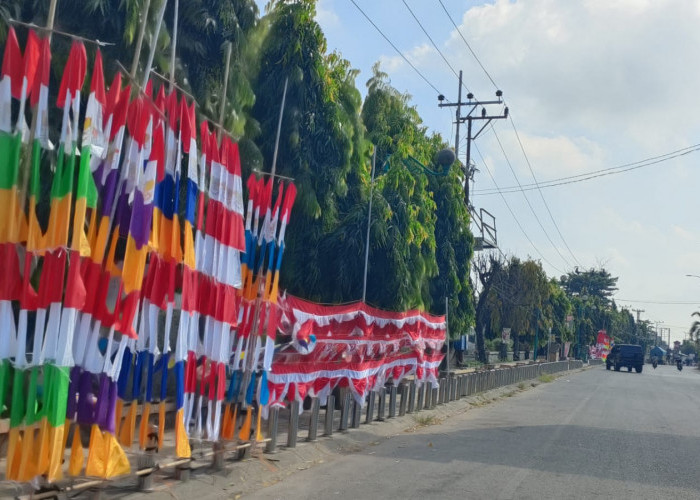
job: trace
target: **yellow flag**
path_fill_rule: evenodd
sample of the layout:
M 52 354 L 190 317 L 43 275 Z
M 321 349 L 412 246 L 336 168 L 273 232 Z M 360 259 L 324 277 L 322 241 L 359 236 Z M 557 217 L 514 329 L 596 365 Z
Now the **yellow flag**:
M 84 452 L 80 437 L 80 428 L 75 425 L 71 451 L 68 472 L 69 476 L 78 476 L 83 468 L 84 458 Z

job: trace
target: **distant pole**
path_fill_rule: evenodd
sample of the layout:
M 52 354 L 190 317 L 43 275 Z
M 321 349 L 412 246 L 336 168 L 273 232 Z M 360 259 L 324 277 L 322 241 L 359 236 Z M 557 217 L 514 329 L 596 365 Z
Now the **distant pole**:
M 364 264 L 363 285 L 362 302 L 365 303 L 366 299 L 367 276 L 368 268 L 369 246 L 370 231 L 372 207 L 374 178 L 375 174 L 376 158 L 376 144 L 374 148 L 372 163 L 369 203 L 368 218 L 366 236 L 366 243 Z
M 274 178 L 276 171 L 276 164 L 278 153 L 278 147 L 280 138 L 282 122 L 285 105 L 287 89 L 288 87 L 288 78 L 285 78 L 282 100 L 278 122 L 276 137 L 271 173 Z
M 538 328 L 539 318 L 540 312 L 538 308 L 534 311 L 536 312 L 535 323 L 535 339 L 534 354 L 534 358 L 535 362 L 537 361 L 538 347 Z
M 178 22 L 179 8 L 179 0 L 174 0 L 174 8 L 173 29 L 173 33 L 171 49 L 170 71 L 169 80 L 169 91 L 172 92 L 174 88 L 175 74 L 176 46 L 177 47 Z
M 460 69 L 459 76 L 458 99 L 457 103 L 456 116 L 455 151 L 455 155 L 458 161 L 459 145 L 460 137 L 459 133 L 461 120 L 460 112 L 461 114 L 462 82 L 462 77 L 463 73 Z M 467 169 L 469 168 L 467 165 Z
M 551 340 L 551 333 L 552 329 L 553 328 L 549 327 L 548 332 L 548 336 L 547 355 L 547 360 L 545 361 L 549 362 L 550 358 Z
M 448 298 L 449 297 L 445 296 L 445 308 L 446 306 L 445 315 L 446 337 L 445 341 L 447 346 L 446 360 L 446 364 L 447 376 L 449 380 L 450 368 L 450 354 L 449 331 L 449 311 Z

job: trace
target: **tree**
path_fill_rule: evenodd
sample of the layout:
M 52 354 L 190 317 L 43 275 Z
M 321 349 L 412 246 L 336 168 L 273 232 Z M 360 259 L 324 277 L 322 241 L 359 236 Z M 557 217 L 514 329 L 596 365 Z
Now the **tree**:
M 285 79 L 289 80 L 278 155 L 280 159 L 276 172 L 295 179 L 298 194 L 287 235 L 287 247 L 282 272 L 283 285 L 292 293 L 312 300 L 330 302 L 343 300 L 354 282 L 351 275 L 344 273 L 338 281 L 339 271 L 348 266 L 355 268 L 361 264 L 360 253 L 352 253 L 359 245 L 340 253 L 329 252 L 329 238 L 336 234 L 343 216 L 341 210 L 348 191 L 347 180 L 360 175 L 352 171 L 361 168 L 361 160 L 364 156 L 361 123 L 358 118 L 361 98 L 353 83 L 354 77 L 349 65 L 336 54 L 326 54 L 326 41 L 319 26 L 315 21 L 315 1 L 301 0 L 297 2 L 273 1 L 265 20 L 266 34 L 261 46 L 259 68 L 255 84 L 257 98 L 251 114 L 259 126 L 256 139 L 265 165 L 272 162 L 279 110 Z M 353 299 L 359 298 L 361 290 L 357 288 Z
M 562 276 L 560 280 L 561 285 L 569 296 L 577 295 L 582 296 L 596 297 L 600 299 L 604 305 L 610 305 L 612 296 L 616 290 L 617 277 L 612 277 L 608 271 L 603 268 L 597 269 L 591 269 L 581 272 L 576 268 L 575 272 L 570 272 L 566 275 Z

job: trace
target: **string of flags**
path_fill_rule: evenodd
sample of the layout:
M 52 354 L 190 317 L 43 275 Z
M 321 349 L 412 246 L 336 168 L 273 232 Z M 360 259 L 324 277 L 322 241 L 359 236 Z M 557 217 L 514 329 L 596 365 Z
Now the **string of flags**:
M 167 397 L 175 393 L 175 455 L 190 457 L 190 439 L 260 439 L 260 417 L 267 400 L 266 372 L 270 370 L 278 315 L 277 300 L 285 231 L 297 191 L 292 183 L 251 175 L 246 210 L 238 145 L 228 136 L 219 139 L 205 119 L 197 123 L 196 104 L 180 94 L 149 85 L 137 93 L 118 72 L 107 88 L 99 48 L 89 71 L 89 94 L 81 95 L 88 75 L 88 56 L 82 40 L 74 40 L 62 74 L 55 110 L 48 101 L 52 59 L 49 42 L 30 30 L 22 51 L 14 28 L 10 28 L 4 50 L 0 88 L 0 202 L 6 211 L 0 219 L 0 402 L 10 416 L 6 479 L 26 481 L 42 475 L 51 483 L 67 474 L 107 478 L 130 472 L 127 450 L 136 445 L 141 449 L 163 446 Z M 59 144 L 49 141 L 49 114 L 60 112 L 62 117 Z M 251 430 L 253 412 L 259 418 L 255 437 Z

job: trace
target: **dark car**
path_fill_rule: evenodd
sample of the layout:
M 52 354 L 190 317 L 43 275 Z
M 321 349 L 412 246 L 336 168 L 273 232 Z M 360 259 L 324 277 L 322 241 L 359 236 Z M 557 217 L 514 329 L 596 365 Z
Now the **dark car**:
M 630 371 L 634 368 L 637 373 L 641 373 L 643 368 L 644 360 L 643 348 L 639 345 L 618 344 L 613 346 L 606 360 L 606 369 L 609 370 L 614 366 L 615 371 L 619 371 L 623 367 L 627 367 L 628 371 Z

